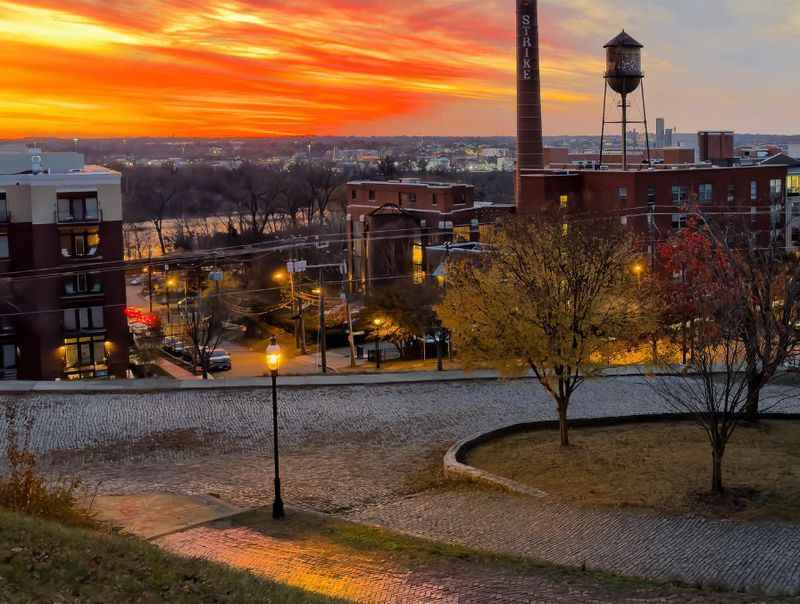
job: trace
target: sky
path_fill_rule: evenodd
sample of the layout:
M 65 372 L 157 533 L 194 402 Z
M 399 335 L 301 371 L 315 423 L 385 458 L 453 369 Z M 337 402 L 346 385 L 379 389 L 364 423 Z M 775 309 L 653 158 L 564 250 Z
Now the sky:
M 3 82 L 0 88 L 0 137 L 108 137 L 112 136 L 243 137 L 314 135 L 513 135 L 515 126 L 515 0 L 89 0 L 0 0 L 0 36 L 4 53 Z M 599 133 L 603 84 L 603 45 L 623 28 L 644 44 L 648 119 L 662 118 L 683 132 L 714 128 L 761 133 L 799 133 L 800 85 L 796 62 L 800 46 L 800 0 L 539 0 L 545 135 Z

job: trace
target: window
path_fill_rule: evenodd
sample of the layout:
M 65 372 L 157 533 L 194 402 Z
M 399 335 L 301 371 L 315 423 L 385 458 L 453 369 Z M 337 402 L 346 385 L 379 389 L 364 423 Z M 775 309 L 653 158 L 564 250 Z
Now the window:
M 780 199 L 782 196 L 783 188 L 783 184 L 781 179 L 771 179 L 770 182 L 770 196 L 772 200 Z
M 102 293 L 102 282 L 97 275 L 85 273 L 75 275 L 65 278 L 65 295 L 69 296 L 98 294 Z
M 68 338 L 64 340 L 64 353 L 65 375 L 70 379 L 88 379 L 98 377 L 104 377 L 108 375 L 104 336 L 90 336 L 92 337 Z
M 675 231 L 686 227 L 687 223 L 687 215 L 683 214 L 672 214 L 672 227 Z
M 657 198 L 657 191 L 655 186 L 648 186 L 647 195 L 647 201 L 649 205 L 655 205 Z
M 399 195 L 400 205 L 409 204 L 415 205 L 417 200 L 416 197 L 416 193 L 400 193 Z
M 791 175 L 787 177 L 787 194 L 794 196 L 800 195 L 800 175 Z
M 69 233 L 63 233 L 60 237 L 60 244 L 62 255 L 67 258 L 78 257 L 92 257 L 97 255 L 100 242 L 99 234 L 95 232 L 73 232 Z
M 438 201 L 437 195 L 438 194 L 434 193 L 432 195 L 432 205 L 435 206 L 436 206 Z
M 757 208 L 751 206 L 750 211 L 751 223 L 755 223 L 757 220 Z
M 97 307 L 70 309 L 64 309 L 64 330 L 70 332 L 99 330 L 104 328 L 103 306 Z
M 356 189 L 352 189 L 351 194 L 351 198 L 352 200 L 356 200 L 357 198 L 357 191 Z
M 628 192 L 627 187 L 619 187 L 617 192 L 618 194 L 618 199 L 621 201 L 627 201 L 628 196 Z
M 0 347 L 0 379 L 7 380 L 14 380 L 17 376 L 17 350 L 15 344 L 5 344 Z
M 57 218 L 59 223 L 80 222 L 92 222 L 100 220 L 99 206 L 96 193 L 60 193 L 57 198 L 58 212 Z
M 713 201 L 713 185 L 709 184 L 701 184 L 698 188 L 698 196 L 700 201 L 707 203 Z
M 10 256 L 9 240 L 8 235 L 0 235 L 0 259 L 8 259 Z
M 10 216 L 8 211 L 7 198 L 7 193 L 3 191 L 0 191 L 0 222 L 9 222 Z
M 756 181 L 751 181 L 750 190 L 751 191 L 750 196 L 750 200 L 754 201 L 758 200 L 758 182 Z
M 675 185 L 677 186 L 672 186 L 672 197 L 673 203 L 678 204 L 688 201 L 689 195 L 689 186 L 679 186 Z
M 736 194 L 736 185 L 734 184 L 729 184 L 728 187 L 727 201 L 730 203 L 734 203 Z
M 370 201 L 374 201 L 376 199 L 376 195 L 375 190 L 369 190 L 368 194 L 368 198 Z
M 561 195 L 560 198 L 560 207 L 563 209 L 567 209 L 569 204 L 569 196 L 567 195 Z

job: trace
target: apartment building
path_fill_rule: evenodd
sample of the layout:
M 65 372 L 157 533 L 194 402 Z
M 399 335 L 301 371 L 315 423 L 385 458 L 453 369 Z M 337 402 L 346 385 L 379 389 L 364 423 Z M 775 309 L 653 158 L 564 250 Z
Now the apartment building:
M 0 151 L 0 340 L 0 379 L 87 379 L 125 376 L 128 368 L 128 332 L 124 314 L 126 300 L 123 261 L 121 174 L 104 168 L 85 164 L 83 156 L 77 153 L 43 153 L 37 149 Z

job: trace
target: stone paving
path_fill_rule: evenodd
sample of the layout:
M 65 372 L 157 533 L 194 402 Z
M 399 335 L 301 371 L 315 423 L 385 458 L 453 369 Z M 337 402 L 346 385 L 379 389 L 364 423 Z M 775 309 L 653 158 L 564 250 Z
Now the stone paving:
M 798 589 L 800 528 L 771 525 L 714 524 L 691 518 L 657 519 L 635 512 L 591 513 L 559 508 L 476 489 L 435 489 L 415 496 L 417 477 L 430 475 L 450 444 L 471 434 L 518 422 L 556 418 L 549 398 L 533 381 L 485 381 L 281 389 L 279 418 L 285 498 L 290 502 L 456 543 L 533 556 L 546 561 L 594 567 L 639 576 L 757 587 L 778 591 Z M 0 399 L 22 401 L 38 408 L 32 441 L 35 448 L 56 463 L 53 473 L 79 471 L 90 482 L 101 481 L 101 494 L 173 493 L 197 495 L 213 494 L 238 505 L 264 505 L 272 500 L 271 419 L 267 390 L 214 390 L 133 394 L 38 394 Z M 641 377 L 619 377 L 589 382 L 577 393 L 570 416 L 591 417 L 665 412 Z M 796 398 L 782 410 L 800 411 Z
M 710 604 L 763 602 L 764 598 L 753 595 L 677 590 L 670 586 L 647 586 L 598 580 L 590 575 L 570 574 L 548 569 L 528 568 L 492 561 L 426 559 L 420 564 L 390 556 L 369 548 L 355 548 L 315 530 L 299 530 L 271 521 L 266 513 L 261 513 L 259 522 L 257 513 L 215 522 L 160 538 L 155 543 L 170 551 L 182 555 L 213 560 L 249 570 L 266 578 L 306 590 L 355 602 L 419 604 L 436 603 L 458 604 L 494 602 L 511 604 L 534 603 L 606 603 L 617 602 L 649 604 L 675 603 Z

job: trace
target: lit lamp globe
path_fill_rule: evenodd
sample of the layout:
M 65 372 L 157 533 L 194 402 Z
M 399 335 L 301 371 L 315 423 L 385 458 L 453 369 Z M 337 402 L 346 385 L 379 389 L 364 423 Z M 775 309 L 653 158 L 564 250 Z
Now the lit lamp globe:
M 277 342 L 277 338 L 273 337 L 270 344 L 266 350 L 266 357 L 269 370 L 274 373 L 278 371 L 281 359 L 281 350 L 279 345 Z

